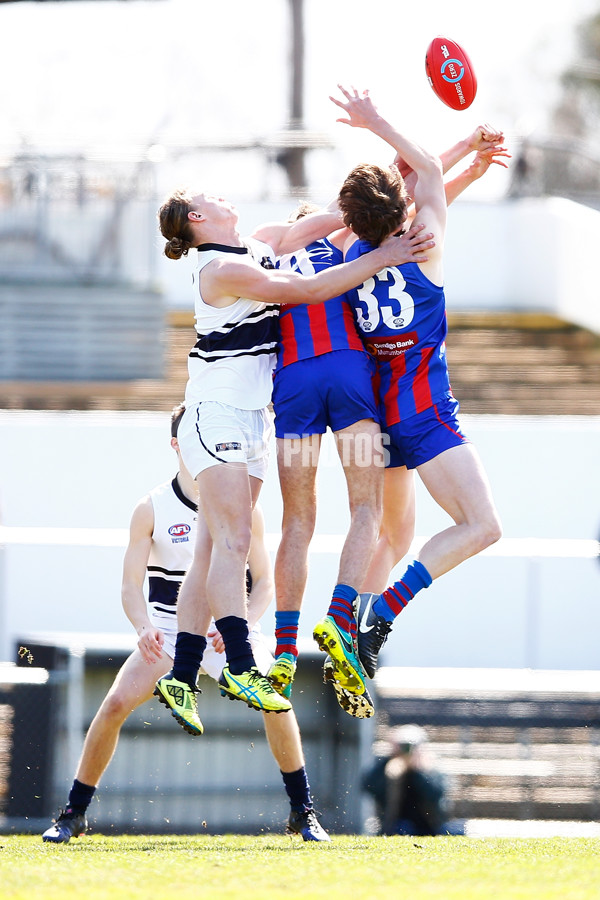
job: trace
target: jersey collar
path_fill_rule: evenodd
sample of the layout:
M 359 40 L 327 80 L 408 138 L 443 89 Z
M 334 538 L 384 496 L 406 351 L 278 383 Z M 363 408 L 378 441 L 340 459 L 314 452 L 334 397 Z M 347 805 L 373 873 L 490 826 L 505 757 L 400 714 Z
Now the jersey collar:
M 179 500 L 191 510 L 197 513 L 198 511 L 198 505 L 188 498 L 183 492 L 179 484 L 177 476 L 172 479 L 171 485 L 175 494 Z
M 199 252 L 213 250 L 215 250 L 237 254 L 246 254 L 250 251 L 247 246 L 237 247 L 215 243 L 205 243 L 200 245 L 196 248 Z

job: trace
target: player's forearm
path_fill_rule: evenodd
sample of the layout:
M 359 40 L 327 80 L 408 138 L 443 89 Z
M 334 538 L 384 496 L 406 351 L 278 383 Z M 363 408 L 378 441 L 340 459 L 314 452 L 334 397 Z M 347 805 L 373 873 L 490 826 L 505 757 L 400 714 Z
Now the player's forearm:
M 274 595 L 274 584 L 272 579 L 259 579 L 257 583 L 253 581 L 252 589 L 248 598 L 247 609 L 247 617 L 250 627 L 254 627 L 260 620 L 272 602 Z
M 442 169 L 444 174 L 469 154 L 473 149 L 469 140 L 463 139 L 447 150 L 441 153 L 439 157 L 442 164 Z
M 429 258 L 425 254 L 433 245 L 432 234 L 418 231 L 399 237 L 389 237 L 377 248 L 350 262 L 331 267 L 316 274 L 305 276 L 286 270 L 264 270 L 244 262 L 228 262 L 220 266 L 218 261 L 210 263 L 207 270 L 215 266 L 213 280 L 203 287 L 206 301 L 209 291 L 216 297 L 242 297 L 264 303 L 318 303 L 340 295 L 357 286 L 383 269 L 412 261 L 425 261 Z
M 138 588 L 124 585 L 122 589 L 121 598 L 124 611 L 127 617 L 138 634 L 145 629 L 151 626 L 146 601 L 142 590 Z
M 458 176 L 445 184 L 444 186 L 446 197 L 446 202 L 448 206 L 471 184 L 472 184 L 475 179 L 471 177 L 468 177 L 468 171 L 462 173 Z
M 432 167 L 439 166 L 439 159 L 428 152 L 402 134 L 381 116 L 374 116 L 369 124 L 369 130 L 387 142 L 418 175 L 425 173 Z
M 481 177 L 482 173 L 481 169 L 473 165 L 471 165 L 464 171 L 444 185 L 447 205 L 450 205 L 468 187 Z
M 314 241 L 324 237 L 344 225 L 336 201 L 332 201 L 331 207 L 303 217 L 294 223 L 290 227 L 281 237 L 277 251 L 277 255 L 282 255 L 296 251 L 305 247 Z
M 355 260 L 332 267 L 315 275 L 302 277 L 302 281 L 298 285 L 298 302 L 317 303 L 341 295 L 363 283 L 386 267 L 398 264 L 383 246 L 364 254 Z

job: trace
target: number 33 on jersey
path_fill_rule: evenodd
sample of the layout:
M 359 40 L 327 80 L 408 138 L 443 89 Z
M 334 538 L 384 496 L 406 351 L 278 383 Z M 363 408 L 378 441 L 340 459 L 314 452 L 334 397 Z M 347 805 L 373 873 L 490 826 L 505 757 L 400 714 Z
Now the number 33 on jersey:
M 357 326 L 367 349 L 375 359 L 377 366 L 376 387 L 385 425 L 391 425 L 424 411 L 442 399 L 452 397 L 446 363 L 445 342 L 447 330 L 444 287 L 435 285 L 422 273 L 417 263 L 407 263 L 398 267 L 386 268 L 362 285 L 347 293 L 347 298 L 353 310 Z M 347 253 L 346 260 L 355 259 L 372 248 L 367 242 L 356 241 Z

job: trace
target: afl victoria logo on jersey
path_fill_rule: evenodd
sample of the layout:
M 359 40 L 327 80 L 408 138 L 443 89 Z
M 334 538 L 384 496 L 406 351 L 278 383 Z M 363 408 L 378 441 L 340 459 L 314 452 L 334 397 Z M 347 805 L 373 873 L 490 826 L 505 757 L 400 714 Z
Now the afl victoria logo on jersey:
M 180 543 L 189 541 L 189 537 L 191 530 L 190 526 L 186 523 L 179 523 L 169 527 L 168 532 L 171 538 L 172 543 Z

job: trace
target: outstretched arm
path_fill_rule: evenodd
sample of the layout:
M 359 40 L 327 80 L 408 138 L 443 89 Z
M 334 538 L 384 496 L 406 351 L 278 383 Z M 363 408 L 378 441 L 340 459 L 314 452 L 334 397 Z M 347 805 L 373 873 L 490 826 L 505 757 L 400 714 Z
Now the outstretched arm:
M 450 148 L 440 154 L 444 174 L 469 154 L 473 152 L 486 154 L 490 150 L 495 150 L 494 156 L 510 156 L 502 145 L 504 138 L 504 134 L 488 124 L 477 126 L 472 134 L 458 142 Z M 397 166 L 404 180 L 409 195 L 413 196 L 418 176 L 402 157 L 397 153 L 392 164 Z M 487 165 L 474 177 L 464 185 L 463 189 L 487 171 Z M 451 203 L 457 194 L 448 200 L 448 190 L 446 185 L 447 204 Z M 506 165 L 495 158 L 491 161 Z
M 401 133 L 379 114 L 370 97 L 368 90 L 363 90 L 362 97 L 354 87 L 349 92 L 341 85 L 337 85 L 345 98 L 345 102 L 331 96 L 332 102 L 345 111 L 346 117 L 339 117 L 337 121 L 354 127 L 365 128 L 381 138 L 393 147 L 396 152 L 417 174 L 422 181 L 424 176 L 429 175 L 434 179 L 439 173 L 441 178 L 441 166 L 439 158 L 431 154 Z
M 440 154 L 444 175 L 455 165 L 471 153 L 489 150 L 495 147 L 500 147 L 504 141 L 504 136 L 503 132 L 499 131 L 489 124 L 478 125 L 471 135 L 460 141 L 452 147 Z
M 340 117 L 337 121 L 355 127 L 366 128 L 387 142 L 415 173 L 417 178 L 412 195 L 415 203 L 417 220 L 424 223 L 427 230 L 432 230 L 436 245 L 428 254 L 428 261 L 423 263 L 422 271 L 436 283 L 441 283 L 442 271 L 443 242 L 446 222 L 446 204 L 443 183 L 442 165 L 439 158 L 431 154 L 399 131 L 378 113 L 369 96 L 368 90 L 362 91 L 362 97 L 354 87 L 349 91 L 338 85 L 346 101 L 331 97 L 332 102 L 347 113 L 345 117 Z
M 474 159 L 466 169 L 453 179 L 447 181 L 444 185 L 447 207 L 451 204 L 467 187 L 480 178 L 487 172 L 491 164 L 496 164 L 507 168 L 508 164 L 503 160 L 510 159 L 511 155 L 504 146 L 493 145 L 478 151 Z M 409 196 L 416 183 L 416 174 L 396 156 L 396 163 L 400 163 L 399 170 L 404 179 Z M 408 219 L 412 219 L 415 213 L 414 206 L 409 208 Z

